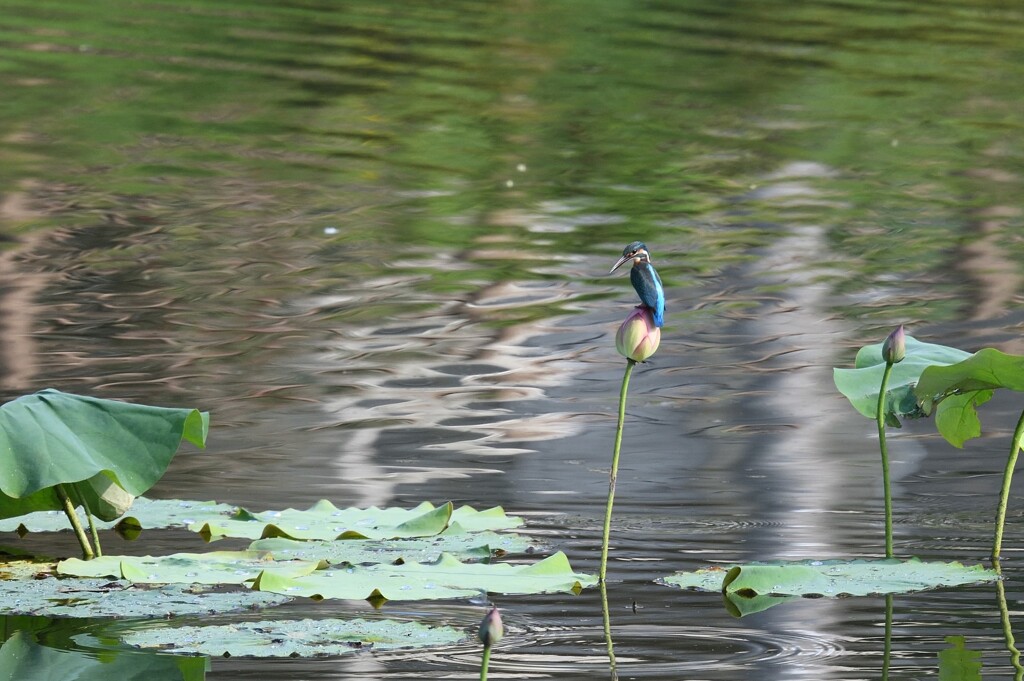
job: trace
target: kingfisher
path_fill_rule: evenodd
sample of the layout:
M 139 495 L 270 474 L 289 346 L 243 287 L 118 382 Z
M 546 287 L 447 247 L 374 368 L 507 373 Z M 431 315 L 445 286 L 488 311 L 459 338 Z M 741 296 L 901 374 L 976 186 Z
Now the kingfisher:
M 661 327 L 664 321 L 665 301 L 664 291 L 660 277 L 651 262 L 650 252 L 642 241 L 635 241 L 624 248 L 622 256 L 618 259 L 609 272 L 611 274 L 626 262 L 632 260 L 633 264 L 630 273 L 630 280 L 643 305 L 651 310 L 656 327 Z

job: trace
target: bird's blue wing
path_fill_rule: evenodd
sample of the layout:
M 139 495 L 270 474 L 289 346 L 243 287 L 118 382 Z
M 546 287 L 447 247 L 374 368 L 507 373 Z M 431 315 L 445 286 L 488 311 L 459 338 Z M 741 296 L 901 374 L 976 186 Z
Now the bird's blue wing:
M 630 280 L 642 303 L 652 310 L 656 327 L 662 326 L 664 317 L 665 303 L 664 290 L 659 275 L 653 266 L 648 262 L 641 262 L 631 269 Z

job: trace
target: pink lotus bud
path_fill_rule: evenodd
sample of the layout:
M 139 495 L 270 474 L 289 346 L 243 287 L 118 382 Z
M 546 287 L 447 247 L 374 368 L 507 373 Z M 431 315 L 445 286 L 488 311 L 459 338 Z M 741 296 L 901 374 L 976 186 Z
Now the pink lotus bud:
M 616 335 L 616 348 L 621 355 L 636 362 L 642 362 L 652 356 L 658 348 L 660 343 L 661 329 L 655 325 L 651 310 L 645 306 L 641 305 L 633 309 L 621 325 Z
M 889 335 L 883 343 L 882 350 L 882 358 L 889 364 L 895 364 L 900 362 L 905 358 L 906 352 L 906 345 L 904 327 L 901 325 Z
M 503 636 L 503 626 L 500 614 L 497 608 L 493 608 L 486 613 L 481 623 L 478 636 L 485 647 L 489 647 L 499 641 Z

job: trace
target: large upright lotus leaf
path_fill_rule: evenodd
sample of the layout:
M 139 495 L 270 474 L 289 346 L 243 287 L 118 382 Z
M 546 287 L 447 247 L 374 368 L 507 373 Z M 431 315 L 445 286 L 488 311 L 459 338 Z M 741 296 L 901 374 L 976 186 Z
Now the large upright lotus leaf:
M 992 582 L 1000 578 L 998 573 L 980 565 L 966 566 L 959 563 L 923 562 L 917 559 L 901 560 L 895 559 L 859 560 L 842 560 L 759 563 L 732 566 L 728 569 L 715 568 L 693 572 L 681 572 L 664 579 L 664 583 L 685 588 L 722 591 L 743 596 L 770 595 L 794 595 L 831 597 L 913 592 L 932 588 Z
M 0 648 L 0 678 L 21 681 L 126 681 L 202 681 L 209 666 L 208 657 L 181 657 L 129 651 L 110 651 L 99 657 L 93 653 L 52 648 L 38 645 L 27 632 L 16 631 Z
M 208 415 L 193 409 L 170 409 L 74 395 L 52 390 L 46 390 L 0 405 L 0 518 L 48 508 L 61 509 L 59 499 L 46 492 L 58 484 L 77 483 L 103 473 L 131 495 L 140 496 L 162 476 L 183 438 L 203 448 L 208 430 Z
M 482 563 L 466 564 L 446 554 L 436 563 L 408 563 L 401 565 L 375 565 L 364 567 L 333 568 L 293 579 L 268 573 L 259 576 L 252 588 L 295 596 L 335 599 L 358 599 L 381 598 L 389 600 L 418 600 L 469 597 L 486 592 L 510 594 L 526 594 L 560 592 L 578 593 L 582 588 L 596 583 L 596 576 L 574 573 L 564 553 L 559 552 L 539 562 L 529 565 L 490 564 Z
M 227 537 L 255 539 L 281 537 L 305 540 L 361 539 L 385 539 L 435 536 L 446 530 L 454 516 L 475 529 L 502 529 L 522 524 L 522 518 L 506 516 L 501 508 L 478 511 L 469 507 L 453 508 L 451 501 L 438 507 L 426 502 L 412 509 L 394 508 L 338 508 L 326 500 L 322 500 L 307 510 L 286 509 L 282 511 L 266 511 L 255 513 L 241 509 L 230 517 L 194 523 L 190 528 L 211 540 Z
M 117 579 L 125 579 L 136 584 L 164 584 L 173 583 L 196 584 L 241 584 L 254 579 L 260 574 L 266 572 L 293 578 L 310 573 L 325 566 L 316 561 L 287 560 L 277 561 L 268 553 L 255 551 L 222 551 L 203 553 L 181 553 L 164 556 L 125 556 L 107 555 L 86 561 L 74 558 L 61 561 L 57 566 L 58 574 L 82 577 L 111 577 Z
M 898 425 L 898 418 L 917 417 L 924 415 L 917 402 L 914 387 L 927 367 L 956 364 L 970 356 L 967 352 L 947 346 L 920 342 L 908 335 L 906 339 L 906 355 L 904 360 L 894 365 L 888 384 L 886 407 L 888 420 L 894 425 Z M 857 353 L 854 369 L 834 368 L 834 382 L 840 391 L 863 416 L 876 419 L 878 395 L 885 366 L 881 351 L 882 342 L 863 347 Z
M 166 626 L 128 632 L 122 636 L 123 643 L 135 647 L 179 654 L 220 656 L 281 657 L 313 657 L 342 655 L 369 649 L 386 650 L 449 646 L 467 639 L 465 631 L 449 627 L 433 627 L 418 623 L 383 619 L 305 619 L 240 622 L 229 625 L 185 626 Z
M 1016 391 L 1024 391 L 1024 356 L 1006 354 L 991 348 L 985 348 L 955 364 L 947 366 L 931 366 L 924 370 L 915 389 L 916 396 L 926 414 L 935 409 L 937 427 L 945 439 L 960 448 L 966 440 L 980 435 L 980 424 L 975 408 L 989 399 L 995 389 L 1004 388 Z
M 150 529 L 174 527 L 189 527 L 197 523 L 221 519 L 236 511 L 236 507 L 211 501 L 198 501 L 171 499 L 165 500 L 155 500 L 144 497 L 137 497 L 131 505 L 131 517 L 135 518 L 143 528 Z M 44 532 L 70 530 L 69 524 L 63 512 L 54 510 L 47 510 L 0 520 L 0 532 L 12 532 L 22 528 L 28 532 Z M 117 522 L 96 522 L 98 529 L 112 529 Z M 80 519 L 83 525 L 87 522 L 83 512 L 79 511 Z
M 485 531 L 472 533 L 450 534 L 446 532 L 434 537 L 385 540 L 364 540 L 302 541 L 283 538 L 273 538 L 257 540 L 248 546 L 250 550 L 271 552 L 276 559 L 325 560 L 332 564 L 348 563 L 353 564 L 408 562 L 430 562 L 438 560 L 442 553 L 449 553 L 463 560 L 481 560 L 489 558 L 497 553 L 523 553 L 536 545 L 523 536 Z
M 206 590 L 192 585 L 134 586 L 124 581 L 112 581 L 108 579 L 90 579 L 20 576 L 16 580 L 6 575 L 0 581 L 0 614 L 34 615 L 52 617 L 97 618 L 152 618 L 159 619 L 174 616 L 247 611 L 279 605 L 290 600 L 285 596 L 241 587 L 230 589 L 220 586 L 213 590 Z

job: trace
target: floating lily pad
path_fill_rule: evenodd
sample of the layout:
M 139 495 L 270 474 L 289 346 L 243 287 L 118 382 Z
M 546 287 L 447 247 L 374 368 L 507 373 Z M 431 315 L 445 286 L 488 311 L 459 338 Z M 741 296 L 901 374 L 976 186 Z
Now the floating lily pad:
M 218 656 L 289 657 L 337 656 L 368 649 L 385 650 L 453 645 L 466 639 L 465 631 L 449 627 L 431 627 L 418 623 L 383 619 L 377 620 L 305 619 L 301 620 L 274 620 L 236 623 L 227 625 L 191 626 L 169 626 L 129 632 L 122 636 L 123 643 L 134 647 L 156 649 L 164 652 Z
M 144 529 L 154 529 L 176 527 L 186 528 L 198 522 L 222 518 L 236 511 L 236 507 L 211 501 L 167 500 L 155 500 L 142 497 L 137 497 L 131 507 L 129 513 Z M 71 530 L 67 518 L 62 511 L 42 511 L 0 520 L 0 532 L 11 531 L 18 531 L 20 525 L 26 532 L 46 532 Z M 124 519 L 108 522 L 96 522 L 97 529 L 111 529 Z M 78 514 L 83 525 L 87 522 L 84 514 L 80 509 Z
M 0 677 L 20 681 L 52 681 L 56 680 L 95 681 L 202 681 L 209 666 L 208 657 L 179 657 L 130 651 L 108 651 L 101 658 L 92 653 L 44 647 L 34 642 L 30 635 L 22 631 L 15 631 L 0 649 Z
M 928 367 L 951 365 L 962 361 L 971 356 L 967 352 L 946 346 L 921 342 L 908 335 L 906 339 L 906 355 L 903 361 L 894 365 L 889 379 L 886 404 L 886 418 L 889 425 L 898 426 L 900 418 L 909 417 L 914 418 L 926 415 L 919 405 L 914 387 Z M 862 347 L 856 356 L 854 369 L 834 368 L 834 382 L 840 391 L 863 416 L 876 419 L 878 394 L 885 365 L 881 350 L 882 342 Z
M 116 579 L 124 579 L 137 584 L 241 584 L 254 579 L 262 573 L 273 573 L 283 577 L 297 577 L 327 566 L 314 561 L 288 560 L 276 561 L 268 552 L 252 551 L 217 551 L 204 553 L 181 553 L 164 556 L 125 556 L 109 555 L 86 561 L 74 558 L 61 561 L 57 566 L 58 574 L 82 577 L 110 577 Z
M 438 507 L 426 502 L 412 509 L 393 508 L 339 509 L 328 501 L 322 500 L 306 511 L 290 509 L 252 513 L 242 509 L 230 517 L 194 524 L 190 527 L 210 540 L 226 537 L 255 539 L 281 537 L 305 540 L 364 539 L 384 539 L 434 536 L 450 528 L 453 532 L 507 529 L 522 525 L 522 518 L 507 516 L 501 508 L 478 511 L 470 507 L 455 509 L 450 502 Z
M 179 615 L 220 613 L 275 606 L 288 601 L 287 597 L 277 594 L 256 592 L 248 589 L 219 590 L 213 591 L 180 585 L 171 585 L 158 587 L 134 586 L 125 581 L 113 581 L 106 579 L 66 579 L 49 577 L 40 579 L 0 579 L 0 613 L 86 618 L 162 618 Z
M 763 595 L 794 595 L 831 597 L 911 592 L 941 587 L 993 582 L 1000 578 L 998 573 L 980 565 L 966 566 L 959 563 L 923 562 L 919 560 L 880 559 L 876 560 L 842 560 L 756 563 L 678 573 L 662 580 L 669 585 L 750 596 Z
M 260 575 L 252 588 L 295 596 L 336 599 L 363 599 L 414 600 L 470 597 L 485 592 L 520 594 L 559 592 L 579 593 L 582 588 L 596 583 L 596 576 L 574 573 L 564 553 L 559 552 L 535 564 L 522 566 L 506 564 L 466 564 L 445 553 L 437 563 L 406 563 L 402 565 L 377 565 L 327 569 L 299 578 L 284 577 L 268 572 Z
M 332 564 L 392 563 L 398 560 L 421 562 L 430 562 L 438 560 L 442 553 L 449 553 L 463 560 L 482 560 L 499 553 L 524 553 L 535 545 L 526 538 L 515 534 L 502 534 L 487 531 L 461 534 L 444 533 L 435 537 L 388 540 L 367 540 L 301 541 L 284 538 L 259 539 L 249 546 L 250 550 L 271 552 L 276 559 L 325 560 Z

